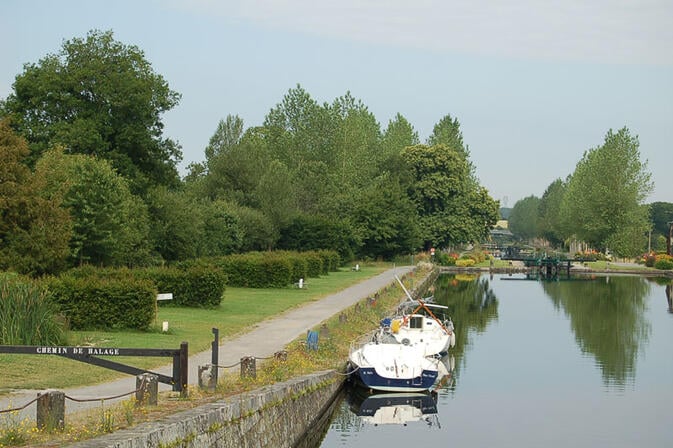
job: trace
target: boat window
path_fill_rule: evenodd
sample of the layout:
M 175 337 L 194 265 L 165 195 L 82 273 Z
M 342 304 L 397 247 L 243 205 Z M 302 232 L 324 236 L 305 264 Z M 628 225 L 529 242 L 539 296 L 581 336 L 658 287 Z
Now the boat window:
M 410 328 L 422 328 L 423 318 L 422 316 L 412 316 L 410 320 Z

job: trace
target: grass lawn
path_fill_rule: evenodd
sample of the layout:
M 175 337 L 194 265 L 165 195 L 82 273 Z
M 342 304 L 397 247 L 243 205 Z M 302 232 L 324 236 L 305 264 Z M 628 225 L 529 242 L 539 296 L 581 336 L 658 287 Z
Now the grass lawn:
M 148 348 L 178 348 L 182 341 L 188 342 L 191 355 L 210 348 L 213 336 L 211 331 L 214 326 L 219 329 L 221 340 L 245 332 L 251 325 L 281 313 L 292 308 L 336 292 L 389 269 L 393 265 L 386 263 L 361 264 L 359 273 L 345 268 L 328 275 L 307 280 L 307 288 L 301 289 L 292 287 L 276 289 L 227 288 L 221 305 L 216 309 L 200 309 L 164 306 L 159 307 L 156 323 L 150 332 L 110 331 L 72 331 L 68 345 L 129 348 L 137 347 Z M 94 384 L 115 379 L 125 375 L 114 371 L 51 355 L 0 355 L 0 393 L 13 389 L 40 389 L 55 388 L 59 389 Z M 115 357 L 115 361 L 149 369 L 172 363 L 169 358 Z M 166 334 L 160 331 L 163 321 L 169 322 L 169 330 Z

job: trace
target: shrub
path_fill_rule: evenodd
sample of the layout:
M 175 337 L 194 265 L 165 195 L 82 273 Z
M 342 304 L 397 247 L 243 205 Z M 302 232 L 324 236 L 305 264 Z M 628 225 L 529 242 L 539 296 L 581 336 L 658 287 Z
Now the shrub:
M 0 274 L 0 344 L 11 345 L 60 345 L 66 342 L 67 328 L 66 321 L 58 311 L 58 307 L 46 290 L 30 280 L 7 274 Z
M 138 275 L 150 279 L 156 286 L 159 293 L 173 293 L 173 298 L 169 305 L 192 307 L 214 308 L 220 305 L 226 287 L 227 277 L 221 269 L 205 263 L 200 263 L 181 269 L 175 267 L 165 268 L 152 268 L 140 271 Z
M 673 269 L 673 257 L 665 254 L 657 255 L 654 264 L 654 268 L 661 270 L 669 270 Z
M 475 265 L 475 260 L 471 258 L 461 258 L 455 261 L 455 266 L 460 267 L 471 267 Z
M 151 281 L 132 278 L 109 278 L 95 277 L 79 278 L 75 276 L 66 275 L 61 277 L 48 280 L 46 285 L 63 313 L 68 317 L 71 327 L 78 330 L 105 329 L 129 329 L 146 330 L 154 320 L 156 305 L 156 287 Z

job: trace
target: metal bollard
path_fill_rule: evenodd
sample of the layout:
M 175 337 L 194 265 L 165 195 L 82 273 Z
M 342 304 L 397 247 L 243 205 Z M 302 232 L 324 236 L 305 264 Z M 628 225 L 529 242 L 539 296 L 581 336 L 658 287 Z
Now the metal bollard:
M 45 429 L 49 431 L 54 430 L 62 430 L 64 427 L 65 405 L 65 393 L 60 391 L 52 390 L 48 390 L 43 393 L 38 393 L 36 422 L 38 428 Z
M 136 401 L 136 406 L 157 405 L 158 401 L 158 376 L 150 373 L 144 373 L 136 376 L 136 391 L 135 395 Z

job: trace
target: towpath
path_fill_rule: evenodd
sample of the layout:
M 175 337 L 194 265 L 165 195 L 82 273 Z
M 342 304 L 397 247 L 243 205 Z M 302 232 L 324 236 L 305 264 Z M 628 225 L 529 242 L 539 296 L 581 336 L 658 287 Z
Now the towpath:
M 259 358 L 269 357 L 281 350 L 288 344 L 325 320 L 371 295 L 388 285 L 396 282 L 394 275 L 401 277 L 415 269 L 411 266 L 403 266 L 388 270 L 321 299 L 290 310 L 276 317 L 252 325 L 249 331 L 237 337 L 229 339 L 220 339 L 219 350 L 219 365 L 226 366 L 237 364 L 243 357 L 252 356 Z M 136 384 L 135 376 L 130 375 L 115 381 L 89 386 L 85 386 L 61 390 L 67 395 L 80 400 L 115 396 L 135 390 Z M 20 407 L 36 398 L 38 390 L 23 390 L 7 395 L 0 396 L 0 410 Z M 198 383 L 198 366 L 210 363 L 212 354 L 210 350 L 189 356 L 189 379 L 190 387 L 195 387 Z M 77 412 L 92 408 L 100 409 L 101 401 L 85 402 L 66 400 L 66 414 Z M 37 406 L 33 403 L 20 412 L 20 418 L 35 419 Z M 167 365 L 153 371 L 167 375 L 172 375 L 172 365 Z M 114 400 L 105 400 L 105 406 L 125 398 Z M 160 390 L 170 390 L 169 386 L 160 384 Z

